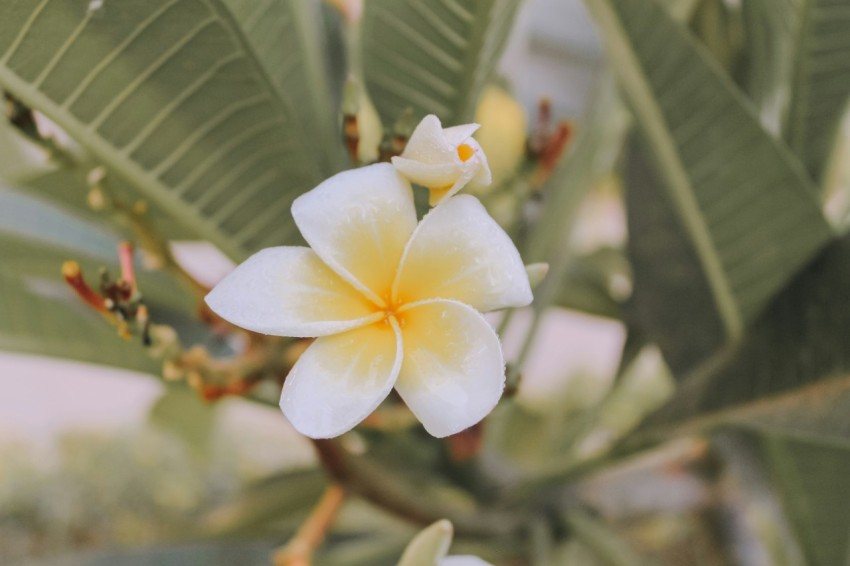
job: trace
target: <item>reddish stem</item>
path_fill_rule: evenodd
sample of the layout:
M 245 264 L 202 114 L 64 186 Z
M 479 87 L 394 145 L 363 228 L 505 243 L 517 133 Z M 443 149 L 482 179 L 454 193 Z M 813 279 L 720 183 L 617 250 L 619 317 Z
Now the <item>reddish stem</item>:
M 121 270 L 121 279 L 129 285 L 131 292 L 136 291 L 136 284 L 133 260 L 134 247 L 131 241 L 122 241 L 118 247 L 118 253 Z
M 65 280 L 68 284 L 86 304 L 95 310 L 103 314 L 111 315 L 106 305 L 104 298 L 89 287 L 85 281 L 79 265 L 76 261 L 70 260 L 65 262 L 62 267 L 62 274 Z

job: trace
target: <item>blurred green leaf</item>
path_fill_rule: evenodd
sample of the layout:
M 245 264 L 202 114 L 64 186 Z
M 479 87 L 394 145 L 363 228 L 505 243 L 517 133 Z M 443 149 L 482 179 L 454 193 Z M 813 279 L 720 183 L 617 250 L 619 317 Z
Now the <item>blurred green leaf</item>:
M 634 135 L 627 151 L 624 168 L 626 183 L 625 199 L 627 222 L 632 237 L 628 239 L 627 247 L 633 273 L 633 292 L 626 305 L 624 312 L 629 325 L 642 331 L 648 341 L 656 343 L 661 349 L 674 377 L 681 378 L 695 365 L 722 347 L 726 339 L 726 333 L 720 315 L 715 307 L 708 283 L 703 274 L 692 242 L 684 236 L 684 229 L 677 216 L 677 211 L 660 182 L 647 154 L 646 142 Z
M 155 546 L 131 549 L 103 551 L 31 563 L 31 566 L 113 566 L 117 564 L 124 566 L 229 566 L 235 564 L 242 566 L 269 566 L 275 543 L 267 542 L 235 542 L 227 541 Z
M 799 28 L 799 8 L 806 0 L 744 0 L 741 5 L 745 42 L 745 71 L 743 79 L 743 86 L 759 111 L 763 126 L 776 135 L 780 135 L 791 95 L 790 91 L 793 65 L 795 60 L 794 30 Z
M 640 556 L 621 536 L 602 521 L 579 509 L 574 509 L 566 514 L 565 520 L 573 535 L 590 548 L 602 564 L 610 566 L 646 566 L 655 563 L 644 556 Z
M 756 100 L 764 103 L 763 110 L 780 126 L 784 137 L 815 180 L 820 184 L 824 182 L 841 120 L 846 110 L 850 86 L 850 11 L 845 0 L 745 0 L 743 4 L 749 45 L 751 89 Z
M 294 530 L 319 499 L 327 484 L 327 478 L 321 470 L 305 470 L 303 471 L 288 471 L 268 478 L 250 487 L 235 499 L 209 512 L 198 520 L 198 532 L 204 536 L 212 537 L 233 536 L 241 534 L 250 534 L 256 528 L 272 522 L 278 522 Z
M 151 408 L 148 414 L 148 422 L 170 433 L 183 441 L 189 451 L 200 458 L 208 457 L 215 430 L 215 423 L 219 406 L 203 401 L 195 391 L 182 384 L 173 384 L 168 386 Z
M 614 289 L 619 280 L 628 286 L 630 279 L 630 267 L 623 251 L 609 247 L 602 247 L 588 254 L 575 257 L 568 263 L 562 284 L 553 301 L 553 305 L 580 311 L 599 316 L 618 319 L 622 317 L 620 297 L 615 296 Z
M 846 236 L 831 245 L 773 301 L 764 313 L 753 325 L 747 337 L 736 347 L 729 347 L 708 360 L 683 382 L 672 401 L 644 425 L 666 436 L 673 430 L 685 432 L 721 425 L 735 425 L 848 448 L 850 435 L 850 350 L 847 346 L 847 338 L 850 334 L 850 312 L 846 307 L 850 302 L 850 236 Z
M 7 189 L 0 189 L 0 283 L 0 349 L 54 356 L 158 373 L 158 365 L 150 359 L 137 339 L 130 342 L 120 339 L 115 329 L 82 302 L 63 280 L 60 269 L 64 260 L 74 259 L 79 262 L 92 285 L 96 286 L 98 269 L 103 266 L 112 268 L 113 275 L 117 275 L 117 244 L 120 238 L 113 232 L 45 202 Z M 138 280 L 154 320 L 183 327 L 189 335 L 203 336 L 207 332 L 194 316 L 195 297 L 166 274 L 138 269 Z
M 0 179 L 5 183 L 13 182 L 18 176 L 30 175 L 39 169 L 41 164 L 47 160 L 46 153 L 27 140 L 11 123 L 4 119 L 0 123 Z
M 850 476 L 850 452 L 845 448 L 837 448 L 801 441 L 769 436 L 764 439 L 763 444 L 765 458 L 773 473 L 774 483 L 806 556 L 809 566 L 829 566 L 847 563 L 850 552 L 850 488 L 847 483 Z
M 396 566 L 399 558 L 404 549 L 404 540 L 396 536 L 384 536 L 377 534 L 373 536 L 337 541 L 333 541 L 319 549 L 316 555 L 315 564 L 331 566 L 359 566 L 363 565 L 376 566 Z
M 582 310 L 616 311 L 615 301 L 610 296 L 610 289 L 593 289 L 593 285 L 576 288 L 574 293 L 569 287 L 570 279 L 581 273 L 581 265 L 572 263 L 577 254 L 570 244 L 581 205 L 602 177 L 610 172 L 618 155 L 625 130 L 625 117 L 620 109 L 612 77 L 601 76 L 593 92 L 593 102 L 578 128 L 578 134 L 542 188 L 542 209 L 524 243 L 520 243 L 524 260 L 530 262 L 545 262 L 549 264 L 549 273 L 535 290 L 534 317 L 515 364 L 516 369 L 523 365 L 539 330 L 543 312 L 554 301 L 571 302 Z
M 677 213 L 683 234 L 692 244 L 727 334 L 735 339 L 788 279 L 830 239 L 831 232 L 821 213 L 813 187 L 798 160 L 761 127 L 751 105 L 699 43 L 655 0 L 586 0 L 604 36 L 626 98 L 650 147 L 657 169 Z
M 528 262 L 544 261 L 550 263 L 550 272 L 541 286 L 545 287 L 547 280 L 551 280 L 553 273 L 557 273 L 559 264 L 565 270 L 569 249 L 568 242 L 572 234 L 581 205 L 589 193 L 604 176 L 610 172 L 619 154 L 626 127 L 627 119 L 621 109 L 612 76 L 606 74 L 601 77 L 590 94 L 592 102 L 586 114 L 576 127 L 577 133 L 541 190 L 543 197 L 543 206 L 524 247 L 524 260 Z
M 365 3 L 362 25 L 362 59 L 365 84 L 385 126 L 391 126 L 406 108 L 411 107 L 418 117 L 434 112 L 447 126 L 472 121 L 479 94 L 491 76 L 507 39 L 520 0 L 495 0 L 477 1 L 436 0 L 428 2 L 416 0 L 371 0 Z
M 36 278 L 21 279 L 4 271 L 0 273 L 0 349 L 18 352 L 44 355 L 104 364 L 153 373 L 158 371 L 157 364 L 147 356 L 139 344 L 127 342 L 119 338 L 115 329 L 95 313 L 89 310 L 64 284 L 58 276 L 55 281 Z
M 88 205 L 88 195 L 91 188 L 87 180 L 88 170 L 84 167 L 47 167 L 31 174 L 17 177 L 10 184 L 22 191 L 45 198 L 73 211 L 75 215 L 90 221 L 102 224 L 106 221 L 110 222 L 113 229 L 119 230 L 131 239 L 136 236 L 125 218 L 108 210 L 96 211 Z M 161 207 L 144 199 L 148 209 L 144 219 L 159 237 L 168 240 L 192 239 L 197 236 L 179 219 L 166 214 Z M 108 181 L 110 196 L 123 206 L 129 207 L 139 200 L 139 196 L 135 189 L 122 179 L 110 177 Z
M 0 0 L 0 85 L 27 104 L 55 121 L 110 169 L 201 237 L 215 244 L 236 260 L 261 247 L 293 241 L 298 236 L 293 223 L 283 220 L 293 199 L 328 173 L 325 155 L 304 139 L 325 138 L 326 126 L 311 123 L 303 107 L 313 108 L 314 89 L 321 90 L 319 69 L 312 69 L 314 50 L 305 48 L 313 30 L 300 29 L 308 23 L 306 2 L 254 3 L 248 18 L 265 18 L 269 10 L 275 10 L 275 26 L 288 26 L 292 31 L 281 36 L 286 45 L 267 45 L 264 38 L 249 37 L 222 0 L 158 0 L 140 3 L 91 5 L 86 1 L 63 2 Z M 258 34 L 276 34 L 260 24 L 251 28 Z
M 712 55 L 717 62 L 737 81 L 740 74 L 739 69 L 742 56 L 743 36 L 741 10 L 740 6 L 731 4 L 722 0 L 702 0 L 697 5 L 694 13 L 690 21 L 690 28 L 703 45 Z

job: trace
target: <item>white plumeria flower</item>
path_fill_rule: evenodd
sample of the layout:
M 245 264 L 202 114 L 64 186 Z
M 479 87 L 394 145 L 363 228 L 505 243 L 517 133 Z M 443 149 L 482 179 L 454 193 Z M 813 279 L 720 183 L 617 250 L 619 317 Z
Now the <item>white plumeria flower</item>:
M 479 128 L 479 124 L 466 124 L 443 129 L 439 118 L 434 115 L 429 115 L 421 120 L 412 134 L 402 154 L 392 158 L 393 165 L 411 182 L 427 187 L 430 191 L 429 203 L 433 206 L 456 193 L 468 184 L 478 187 L 488 186 L 493 179 L 485 155 L 477 141 L 470 136 Z
M 206 298 L 208 305 L 224 319 L 252 331 L 282 336 L 318 337 L 302 355 L 286 379 L 280 407 L 297 430 L 312 438 L 331 438 L 349 430 L 376 409 L 394 387 L 430 434 L 441 437 L 456 433 L 478 422 L 494 408 L 502 393 L 505 377 L 503 355 L 498 337 L 479 312 L 528 304 L 533 299 L 522 261 L 511 240 L 474 197 L 465 195 L 452 198 L 426 215 L 418 225 L 410 183 L 389 164 L 377 164 L 337 174 L 295 200 L 292 207 L 293 218 L 310 247 L 272 247 L 256 253 L 223 279 Z
M 446 556 L 453 537 L 453 527 L 450 521 L 444 519 L 434 523 L 416 535 L 407 546 L 397 566 L 493 566 L 476 556 L 466 555 Z

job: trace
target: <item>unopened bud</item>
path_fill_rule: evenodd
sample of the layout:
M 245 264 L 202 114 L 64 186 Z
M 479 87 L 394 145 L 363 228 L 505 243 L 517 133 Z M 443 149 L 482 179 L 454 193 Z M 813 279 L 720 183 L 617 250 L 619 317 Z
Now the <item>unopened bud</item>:
M 549 270 L 549 263 L 535 263 L 524 266 L 528 277 L 530 286 L 532 289 L 537 287 L 540 284 L 547 274 Z

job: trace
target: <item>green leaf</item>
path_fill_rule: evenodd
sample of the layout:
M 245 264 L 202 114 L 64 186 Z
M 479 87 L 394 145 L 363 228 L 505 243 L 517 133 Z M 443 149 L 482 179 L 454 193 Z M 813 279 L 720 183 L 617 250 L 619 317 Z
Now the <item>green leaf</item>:
M 4 350 L 65 358 L 104 364 L 153 373 L 157 372 L 157 365 L 144 352 L 138 344 L 123 341 L 117 335 L 116 331 L 95 313 L 88 310 L 66 287 L 61 280 L 34 278 L 21 279 L 0 271 L 0 350 Z
M 274 542 L 265 542 L 217 541 L 209 542 L 175 544 L 126 549 L 117 549 L 73 555 L 66 558 L 57 558 L 38 563 L 44 566 L 111 566 L 118 564 L 125 566 L 204 566 L 234 564 L 245 566 L 267 566 L 274 549 Z
M 753 325 L 747 337 L 737 347 L 729 347 L 708 360 L 683 383 L 670 403 L 644 425 L 644 429 L 665 436 L 671 432 L 686 433 L 721 426 L 743 427 L 838 447 L 850 447 L 850 356 L 846 341 L 850 333 L 850 311 L 845 307 L 850 301 L 850 235 L 831 245 L 773 301 L 764 313 Z
M 20 176 L 29 175 L 38 170 L 47 159 L 46 153 L 39 149 L 26 138 L 6 120 L 2 119 L 0 123 L 0 180 L 6 183 L 14 182 Z
M 365 4 L 362 25 L 362 62 L 366 87 L 385 125 L 392 125 L 406 108 L 412 108 L 417 116 L 434 113 L 447 125 L 471 121 L 479 94 L 491 76 L 504 46 L 519 4 L 519 0 L 495 0 L 477 1 L 437 0 L 426 2 L 415 0 L 371 0 Z
M 785 510 L 796 532 L 810 566 L 829 566 L 847 563 L 850 551 L 850 490 L 846 480 L 850 477 L 850 453 L 845 449 L 839 449 L 776 437 L 766 437 L 763 442 L 764 454 L 773 474 L 775 487 L 784 503 Z
M 328 58 L 320 33 L 327 31 L 322 20 L 321 3 L 309 0 L 224 0 L 236 19 L 273 85 L 291 105 L 291 113 L 304 137 L 300 140 L 312 148 L 313 157 L 318 160 L 326 175 L 344 168 L 345 158 L 338 121 L 338 105 L 341 95 L 339 90 L 332 91 Z M 341 89 L 342 79 L 337 77 L 334 89 Z
M 803 163 L 811 176 L 820 184 L 824 182 L 843 114 L 846 110 L 850 88 L 850 12 L 846 0 L 746 0 L 743 5 L 751 57 L 750 72 L 752 91 L 768 113 L 774 114 L 790 147 Z
M 744 325 L 753 319 L 779 289 L 832 237 L 830 230 L 820 211 L 815 191 L 798 161 L 760 125 L 753 108 L 704 48 L 655 0 L 586 0 L 604 36 L 624 94 L 647 141 L 686 238 L 691 242 L 727 335 L 733 339 L 741 336 Z
M 582 510 L 577 508 L 568 512 L 564 518 L 573 535 L 590 548 L 601 563 L 610 566 L 633 566 L 655 564 L 653 560 L 649 560 L 644 556 L 640 556 L 622 536 L 601 521 Z
M 28 193 L 43 197 L 60 205 L 64 208 L 73 210 L 74 214 L 102 225 L 108 219 L 115 230 L 120 230 L 129 240 L 136 237 L 125 216 L 118 214 L 112 214 L 110 210 L 95 211 L 88 205 L 88 195 L 91 188 L 87 180 L 88 171 L 83 167 L 60 167 L 46 169 L 15 179 L 12 185 Z M 198 237 L 180 219 L 166 214 L 162 208 L 148 200 L 140 199 L 145 201 L 147 211 L 144 220 L 158 236 L 166 240 L 179 240 L 192 239 Z M 108 183 L 111 198 L 126 209 L 140 200 L 137 191 L 122 179 L 110 177 Z
M 398 558 L 404 549 L 404 542 L 397 537 L 376 535 L 376 536 L 345 540 L 325 545 L 317 551 L 315 563 L 330 566 L 358 566 L 367 564 L 371 566 L 396 566 Z
M 798 9 L 802 4 L 801 0 L 745 0 L 741 6 L 744 29 L 745 49 L 744 53 L 745 67 L 743 86 L 759 111 L 763 126 L 774 134 L 780 135 L 791 95 L 790 90 L 793 64 L 795 60 L 794 30 L 799 28 Z
M 273 521 L 282 521 L 292 528 L 297 528 L 299 520 L 306 516 L 319 499 L 327 483 L 327 477 L 319 470 L 305 470 L 303 471 L 288 471 L 268 478 L 248 488 L 235 499 L 216 508 L 202 517 L 198 523 L 199 532 L 204 536 L 212 537 L 233 536 L 239 534 L 249 534 L 259 527 Z
M 618 280 L 628 282 L 630 274 L 629 262 L 621 250 L 604 246 L 587 254 L 572 258 L 566 269 L 563 280 L 552 304 L 558 306 L 604 317 L 618 319 L 622 316 L 620 300 L 612 291 Z
M 84 304 L 61 278 L 62 261 L 73 259 L 79 261 L 90 282 L 95 285 L 98 268 L 108 266 L 116 276 L 118 235 L 108 230 L 91 224 L 60 208 L 7 189 L 0 189 L 0 290 L 0 349 L 60 357 L 110 365 L 134 370 L 158 373 L 158 364 L 151 360 L 138 340 L 127 342 L 118 337 L 115 328 Z M 139 269 L 137 275 L 153 320 L 178 326 L 186 331 L 186 335 L 205 336 L 208 331 L 193 317 L 197 298 L 165 274 Z
M 299 94 L 313 85 L 310 55 L 293 57 L 304 50 L 268 48 L 260 56 L 254 46 L 262 40 L 250 39 L 221 0 L 157 0 L 128 4 L 106 3 L 97 10 L 84 1 L 66 2 L 0 0 L 0 85 L 27 104 L 55 121 L 112 171 L 125 179 L 144 196 L 180 220 L 197 235 L 214 243 L 235 260 L 258 248 L 297 239 L 294 224 L 285 220 L 291 200 L 324 177 L 326 160 L 311 142 L 314 126 L 303 115 Z M 308 37 L 312 30 L 300 30 L 307 20 L 299 14 L 302 2 L 285 2 L 285 12 L 276 12 L 294 31 L 286 36 L 287 43 Z M 319 135 L 327 129 L 318 124 L 314 128 Z M 268 73 L 274 65 L 279 74 Z
M 715 307 L 710 288 L 703 274 L 694 245 L 686 236 L 674 205 L 661 184 L 649 159 L 646 144 L 635 135 L 627 151 L 624 165 L 626 214 L 629 231 L 633 235 L 626 243 L 633 273 L 633 292 L 624 309 L 626 319 L 631 326 L 642 330 L 647 340 L 657 344 L 661 349 L 674 377 L 681 378 L 695 365 L 722 347 L 726 339 L 726 332 L 721 318 Z
M 86 218 L 69 213 L 60 207 L 11 189 L 0 188 L 0 235 L 34 242 L 54 248 L 64 249 L 70 252 L 83 254 L 88 258 L 104 260 L 111 260 L 116 257 L 116 246 L 118 241 L 113 232 L 100 226 L 96 226 Z M 7 254 L 14 254 L 18 251 L 10 244 Z M 39 263 L 48 261 L 34 256 L 33 261 Z M 4 259 L 11 257 L 4 253 Z
M 181 440 L 189 451 L 195 456 L 201 459 L 205 459 L 209 456 L 211 447 L 216 430 L 215 426 L 220 405 L 214 405 L 202 400 L 196 392 L 182 383 L 169 385 L 156 401 L 149 411 L 148 416 L 148 423 L 167 431 L 175 437 Z

